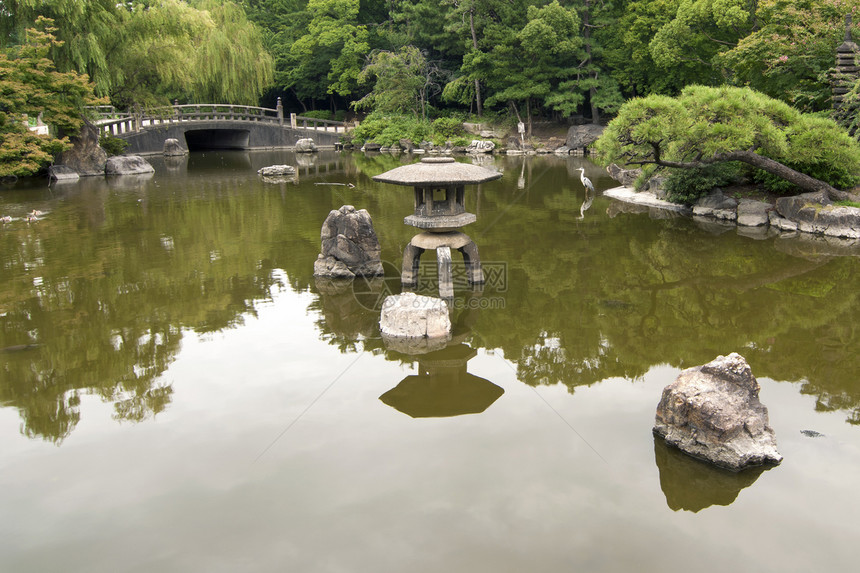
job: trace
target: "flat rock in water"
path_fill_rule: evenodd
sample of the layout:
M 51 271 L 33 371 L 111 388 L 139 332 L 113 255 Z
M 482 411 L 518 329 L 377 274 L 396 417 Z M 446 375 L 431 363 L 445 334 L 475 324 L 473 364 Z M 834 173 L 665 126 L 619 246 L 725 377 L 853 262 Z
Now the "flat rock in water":
M 750 466 L 781 463 L 782 457 L 777 450 L 774 430 L 769 426 L 767 409 L 759 400 L 760 387 L 745 359 L 736 352 L 726 356 L 720 356 L 708 364 L 684 370 L 673 383 L 666 387 L 658 404 L 653 432 L 671 445 L 692 456 L 734 471 L 738 471 Z
M 296 168 L 290 165 L 274 165 L 265 167 L 258 170 L 258 174 L 264 177 L 283 176 L 290 176 L 296 174 Z
M 720 190 L 716 190 L 710 194 L 699 199 L 693 207 L 693 214 L 697 216 L 709 217 L 723 220 L 736 221 L 738 214 L 738 201 L 730 197 L 726 197 Z
M 769 211 L 773 208 L 769 203 L 748 199 L 743 199 L 738 203 L 737 210 L 737 224 L 741 226 L 758 227 L 769 225 Z
M 633 188 L 627 187 L 617 187 L 603 192 L 604 196 L 619 200 L 629 204 L 663 209 L 684 214 L 690 214 L 690 209 L 688 206 L 669 202 L 658 198 L 654 192 L 648 191 L 636 192 Z
M 399 295 L 393 295 L 386 297 L 383 303 L 380 320 L 380 329 L 383 336 L 398 339 L 421 339 L 425 338 L 445 341 L 450 340 L 452 328 L 447 303 L 442 299 L 406 292 Z
M 71 167 L 64 165 L 54 165 L 49 168 L 49 179 L 52 181 L 66 182 L 67 181 L 78 181 L 80 177 L 78 173 Z

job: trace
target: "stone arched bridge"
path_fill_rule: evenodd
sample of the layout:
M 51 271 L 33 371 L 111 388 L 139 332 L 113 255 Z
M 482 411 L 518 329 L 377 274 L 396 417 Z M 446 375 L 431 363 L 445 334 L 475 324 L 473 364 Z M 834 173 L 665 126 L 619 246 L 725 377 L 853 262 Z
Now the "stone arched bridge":
M 187 150 L 204 149 L 241 149 L 246 150 L 288 148 L 294 147 L 298 139 L 311 138 L 318 147 L 335 147 L 349 128 L 345 123 L 298 116 L 292 113 L 285 119 L 281 105 L 274 109 L 247 106 L 212 104 L 194 104 L 190 105 L 177 105 L 150 110 L 146 113 L 124 114 L 105 108 L 97 109 L 101 118 L 96 122 L 101 133 L 123 139 L 128 143 L 126 154 L 147 154 L 162 153 L 165 139 L 176 138 Z

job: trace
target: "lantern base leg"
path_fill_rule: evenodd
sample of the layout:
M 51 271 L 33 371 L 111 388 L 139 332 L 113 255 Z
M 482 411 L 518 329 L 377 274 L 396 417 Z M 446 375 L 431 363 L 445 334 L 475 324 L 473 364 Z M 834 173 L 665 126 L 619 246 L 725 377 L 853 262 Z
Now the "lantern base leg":
M 463 255 L 467 275 L 467 279 L 470 285 L 482 285 L 485 281 L 477 246 L 474 241 L 470 241 L 468 244 L 458 249 Z
M 406 246 L 403 255 L 403 263 L 401 273 L 401 285 L 404 287 L 413 287 L 417 286 L 420 260 L 421 255 L 424 253 L 425 249 L 416 246 L 411 243 Z
M 466 234 L 450 231 L 445 233 L 423 233 L 415 236 L 405 248 L 403 254 L 403 263 L 401 273 L 401 286 L 405 288 L 417 288 L 421 255 L 427 250 L 435 250 L 437 255 L 437 261 L 439 292 L 442 298 L 453 298 L 454 291 L 453 268 L 451 254 L 451 249 L 457 249 L 462 255 L 464 260 L 467 280 L 471 286 L 483 285 L 485 281 L 477 245 Z
M 452 265 L 451 252 L 450 247 L 438 247 L 436 250 L 437 255 L 438 281 L 439 292 L 441 298 L 453 298 L 454 294 Z

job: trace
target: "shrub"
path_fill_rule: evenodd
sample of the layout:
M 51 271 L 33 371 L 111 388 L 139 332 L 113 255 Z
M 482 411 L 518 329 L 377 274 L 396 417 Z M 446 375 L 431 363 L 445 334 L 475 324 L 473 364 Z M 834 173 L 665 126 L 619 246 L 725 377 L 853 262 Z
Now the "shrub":
M 447 140 L 456 137 L 464 135 L 465 132 L 461 120 L 455 117 L 440 117 L 432 122 L 432 127 L 434 134 L 439 136 Z
M 102 135 L 99 139 L 99 145 L 104 149 L 108 156 L 114 156 L 123 154 L 125 150 L 128 146 L 128 142 L 122 139 L 114 137 L 110 135 Z
M 838 189 L 850 188 L 860 183 L 860 176 L 848 170 L 845 166 L 840 164 L 820 162 L 816 163 L 795 163 L 787 161 L 782 162 L 793 169 L 825 182 Z M 754 175 L 755 181 L 763 184 L 766 189 L 775 193 L 786 195 L 801 193 L 802 190 L 784 179 L 758 169 Z
M 384 146 L 391 146 L 403 139 L 407 139 L 417 144 L 431 136 L 430 124 L 413 116 L 401 115 L 385 115 L 369 114 L 354 131 L 355 140 L 357 144 L 368 142 L 374 142 Z
M 738 177 L 739 167 L 735 162 L 728 162 L 711 165 L 703 168 L 687 169 L 669 169 L 665 183 L 665 189 L 669 200 L 676 203 L 691 205 L 717 187 L 723 186 L 733 182 Z

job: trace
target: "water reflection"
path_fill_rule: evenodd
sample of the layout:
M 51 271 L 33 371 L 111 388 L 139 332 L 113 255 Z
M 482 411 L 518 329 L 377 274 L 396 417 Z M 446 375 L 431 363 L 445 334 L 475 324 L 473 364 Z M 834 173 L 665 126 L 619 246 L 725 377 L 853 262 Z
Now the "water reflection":
M 743 489 L 751 486 L 767 468 L 763 467 L 749 468 L 737 473 L 714 467 L 704 462 L 694 459 L 674 448 L 667 446 L 664 440 L 655 437 L 654 441 L 655 459 L 659 472 L 661 488 L 665 496 L 668 507 L 674 511 L 682 510 L 696 512 L 714 505 L 727 506 L 733 503 Z
M 384 297 L 391 294 L 386 279 L 379 277 L 360 277 L 354 280 L 314 277 L 314 287 L 319 296 L 318 300 L 310 308 L 321 313 L 316 323 L 323 339 L 336 346 L 343 352 L 365 350 L 370 350 L 382 347 L 378 329 L 379 313 Z
M 387 359 L 399 361 L 417 361 L 418 374 L 405 377 L 398 385 L 379 397 L 382 402 L 413 418 L 436 417 L 449 417 L 483 412 L 504 393 L 503 389 L 488 380 L 468 373 L 467 362 L 477 355 L 477 351 L 466 342 L 473 338 L 472 329 L 480 315 L 480 304 L 483 294 L 481 288 L 459 294 L 456 298 L 448 300 L 452 321 L 452 338 L 435 341 L 394 339 L 383 337 Z
M 113 405 L 116 419 L 144 420 L 169 407 L 173 389 L 160 378 L 179 353 L 184 331 L 211 332 L 240 327 L 278 287 L 313 295 L 309 310 L 316 315 L 321 337 L 344 352 L 383 351 L 377 325 L 380 297 L 398 292 L 401 249 L 413 235 L 402 219 L 413 209 L 411 196 L 374 183 L 370 177 L 417 158 L 320 153 L 296 186 L 263 185 L 255 171 L 265 165 L 298 163 L 291 153 L 207 153 L 188 156 L 178 175 L 155 157 L 156 176 L 134 183 L 131 193 L 97 177 L 53 188 L 31 182 L 0 194 L 0 214 L 22 215 L 34 209 L 49 213 L 34 225 L 15 219 L 0 230 L 0 348 L 35 345 L 25 352 L 0 353 L 0 403 L 19 411 L 24 435 L 61 442 L 79 423 L 81 395 L 94 395 Z M 503 269 L 502 278 L 485 291 L 484 300 L 498 302 L 472 317 L 470 348 L 497 350 L 515 365 L 519 381 L 531 385 L 562 385 L 570 391 L 614 377 L 637 381 L 657 363 L 681 368 L 703 363 L 729 351 L 741 351 L 761 378 L 802 382 L 801 391 L 814 397 L 817 410 L 841 410 L 849 423 L 860 424 L 860 388 L 855 381 L 860 365 L 860 297 L 857 249 L 851 245 L 804 238 L 752 240 L 725 228 L 712 235 L 687 218 L 654 219 L 630 212 L 598 194 L 615 182 L 580 158 L 500 157 L 493 159 L 504 175 L 467 198 L 467 209 L 480 215 L 469 234 L 480 244 L 484 265 Z M 329 211 L 348 203 L 370 211 L 388 265 L 382 284 L 320 285 L 312 277 L 322 223 Z M 575 169 L 583 164 L 598 189 L 597 197 L 585 197 Z M 350 182 L 356 186 L 316 186 L 316 182 Z M 584 222 L 578 221 L 588 200 L 593 203 Z M 528 184 L 517 189 L 522 172 Z
M 413 418 L 458 416 L 483 412 L 503 394 L 504 390 L 490 381 L 467 372 L 467 362 L 477 354 L 476 350 L 463 343 L 458 343 L 418 357 L 418 374 L 405 377 L 397 386 L 380 396 L 380 401 Z

